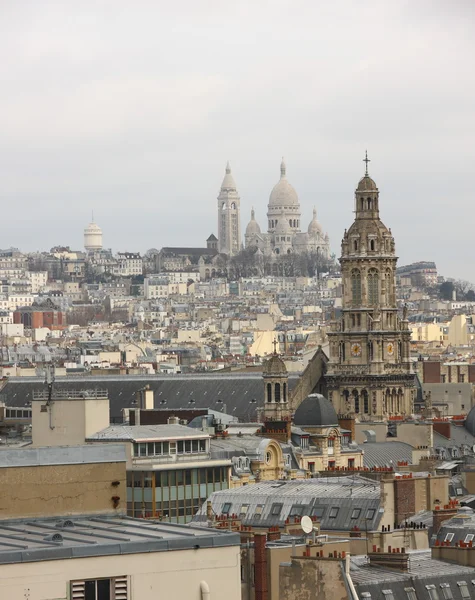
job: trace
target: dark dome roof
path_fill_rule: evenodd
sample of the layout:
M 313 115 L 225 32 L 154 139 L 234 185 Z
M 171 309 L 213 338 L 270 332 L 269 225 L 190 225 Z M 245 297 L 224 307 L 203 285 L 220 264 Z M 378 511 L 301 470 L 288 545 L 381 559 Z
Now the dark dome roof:
M 337 414 L 331 402 L 329 402 L 322 394 L 310 394 L 300 405 L 295 412 L 294 417 L 294 424 L 300 426 L 334 426 L 338 425 L 338 421 Z
M 368 176 L 370 175 L 365 175 L 359 182 L 357 187 L 357 191 L 377 191 L 377 187 L 373 179 Z
M 472 435 L 475 436 L 475 407 L 473 407 L 469 412 L 466 418 L 464 425 L 465 429 Z
M 284 362 L 282 360 L 276 353 L 271 358 L 265 361 L 263 367 L 263 374 L 269 376 L 278 375 L 276 376 L 287 375 L 287 369 Z

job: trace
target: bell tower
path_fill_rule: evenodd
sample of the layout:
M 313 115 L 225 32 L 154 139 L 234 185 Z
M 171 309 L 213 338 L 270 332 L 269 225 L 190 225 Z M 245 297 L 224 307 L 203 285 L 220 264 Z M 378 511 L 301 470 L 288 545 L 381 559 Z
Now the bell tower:
M 288 384 L 288 373 L 285 364 L 276 352 L 277 341 L 274 341 L 274 352 L 270 359 L 265 362 L 263 368 L 264 392 L 264 403 L 263 418 L 264 422 L 271 421 L 280 421 L 290 419 L 289 395 Z
M 225 174 L 218 197 L 218 246 L 219 252 L 230 256 L 238 253 L 241 249 L 240 207 L 240 199 L 233 176 L 232 177 L 231 168 L 228 161 L 226 168 Z
M 328 334 L 330 343 L 330 358 L 327 368 L 326 379 L 329 399 L 339 414 L 352 416 L 358 420 L 385 420 L 391 417 L 403 418 L 412 414 L 415 394 L 415 380 L 410 361 L 410 334 L 405 308 L 400 316 L 397 308 L 395 276 L 397 260 L 392 232 L 381 222 L 379 214 L 379 190 L 368 172 L 369 160 L 366 153 L 364 161 L 366 165 L 364 177 L 359 181 L 355 194 L 355 220 L 343 237 L 340 262 L 343 286 L 342 313 L 340 319 L 332 318 Z

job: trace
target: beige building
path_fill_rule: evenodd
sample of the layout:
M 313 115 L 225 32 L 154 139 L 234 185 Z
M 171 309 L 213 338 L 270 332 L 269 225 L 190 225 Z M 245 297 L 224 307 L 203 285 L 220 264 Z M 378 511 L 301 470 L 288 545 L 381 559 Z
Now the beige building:
M 381 222 L 379 214 L 379 191 L 367 172 L 359 182 L 355 194 L 355 221 L 344 234 L 340 259 L 343 284 L 342 313 L 340 318 L 332 318 L 328 334 L 330 345 L 330 358 L 325 379 L 328 390 L 328 398 L 334 405 L 339 414 L 351 414 L 361 421 L 371 417 L 383 420 L 395 415 L 402 416 L 412 414 L 415 395 L 415 381 L 410 359 L 410 333 L 406 312 L 399 318 L 396 297 L 395 275 L 397 259 L 392 232 Z

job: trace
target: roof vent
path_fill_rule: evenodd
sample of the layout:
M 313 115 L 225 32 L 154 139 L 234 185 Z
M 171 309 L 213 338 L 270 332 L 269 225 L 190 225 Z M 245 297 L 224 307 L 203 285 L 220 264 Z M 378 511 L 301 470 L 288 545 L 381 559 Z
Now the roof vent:
M 64 520 L 66 521 L 61 521 L 57 523 L 56 523 L 55 527 L 60 528 L 70 528 L 74 527 L 74 522 L 71 520 Z
M 46 536 L 42 539 L 45 541 L 59 542 L 63 542 L 63 536 L 59 533 L 55 533 Z

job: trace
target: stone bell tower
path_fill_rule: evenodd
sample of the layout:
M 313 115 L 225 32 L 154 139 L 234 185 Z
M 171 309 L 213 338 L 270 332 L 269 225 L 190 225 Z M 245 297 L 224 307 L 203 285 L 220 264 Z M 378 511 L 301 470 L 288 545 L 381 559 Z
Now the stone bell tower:
M 285 364 L 277 354 L 276 349 L 277 342 L 274 340 L 274 352 L 270 359 L 265 362 L 263 368 L 264 392 L 264 400 L 263 421 L 280 421 L 290 419 L 289 393 L 288 386 L 288 373 Z
M 381 221 L 379 215 L 379 191 L 375 183 L 368 173 L 368 159 L 366 154 L 366 170 L 355 191 L 355 220 L 343 237 L 340 261 L 343 285 L 342 314 L 340 319 L 332 319 L 328 335 L 330 343 L 330 359 L 327 366 L 326 381 L 329 399 L 339 414 L 352 415 L 358 420 L 385 420 L 391 417 L 405 417 L 412 413 L 415 394 L 415 380 L 410 361 L 410 338 L 406 310 L 399 317 L 396 299 L 395 275 L 397 260 L 392 232 Z

